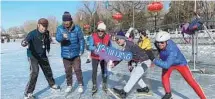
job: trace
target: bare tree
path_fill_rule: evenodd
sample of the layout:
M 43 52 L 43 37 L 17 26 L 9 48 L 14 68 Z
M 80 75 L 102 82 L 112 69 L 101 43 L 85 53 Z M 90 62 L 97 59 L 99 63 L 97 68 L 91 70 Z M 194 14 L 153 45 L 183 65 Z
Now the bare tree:
M 58 25 L 58 21 L 57 21 L 56 17 L 52 16 L 50 16 L 46 19 L 48 19 L 49 23 L 48 29 L 50 34 L 50 36 L 55 36 L 56 32 L 56 29 Z
M 26 21 L 23 25 L 25 33 L 28 33 L 33 30 L 37 28 L 37 21 L 33 20 L 31 21 Z

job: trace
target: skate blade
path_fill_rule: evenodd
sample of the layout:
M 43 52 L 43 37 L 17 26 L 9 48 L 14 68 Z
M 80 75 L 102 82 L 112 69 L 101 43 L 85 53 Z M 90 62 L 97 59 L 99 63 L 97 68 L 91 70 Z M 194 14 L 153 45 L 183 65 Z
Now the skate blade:
M 137 96 L 153 96 L 153 93 L 149 92 L 150 93 L 136 93 Z
M 108 88 L 108 90 L 112 95 L 113 96 L 117 99 L 124 99 L 119 96 L 121 95 L 119 95 L 112 90 L 113 89 Z

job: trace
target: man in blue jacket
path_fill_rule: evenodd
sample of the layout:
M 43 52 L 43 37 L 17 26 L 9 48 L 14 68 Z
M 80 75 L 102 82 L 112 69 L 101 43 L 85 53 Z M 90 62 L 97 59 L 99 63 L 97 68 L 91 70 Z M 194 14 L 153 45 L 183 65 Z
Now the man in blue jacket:
M 83 80 L 81 66 L 81 62 L 80 57 L 84 52 L 84 44 L 85 46 L 84 37 L 82 31 L 80 27 L 80 26 L 74 24 L 71 16 L 69 12 L 64 12 L 63 17 L 62 15 L 63 25 L 61 25 L 57 28 L 56 39 L 61 45 L 61 57 L 62 55 L 65 70 L 67 82 L 67 87 L 65 91 L 66 92 L 70 92 L 72 88 L 72 76 L 73 68 L 76 75 L 79 85 L 78 92 L 82 93 L 83 91 Z
M 171 99 L 171 91 L 169 79 L 172 71 L 175 70 L 179 71 L 180 73 L 190 86 L 191 86 L 201 99 L 206 99 L 206 97 L 201 88 L 195 80 L 192 75 L 187 64 L 187 62 L 184 56 L 179 49 L 175 43 L 170 39 L 170 35 L 169 33 L 164 31 L 159 31 L 161 32 L 157 33 L 156 38 L 155 45 L 159 52 L 159 58 L 154 59 L 153 61 L 155 65 L 161 67 L 162 69 L 162 83 L 166 93 L 163 97 L 162 99 Z
M 35 88 L 38 76 L 39 70 L 39 66 L 40 66 L 48 82 L 50 87 L 53 89 L 59 89 L 61 88 L 57 85 L 55 85 L 55 80 L 54 82 L 52 71 L 46 53 L 47 51 L 49 54 L 50 48 L 50 42 L 49 31 L 47 30 L 48 26 L 48 20 L 44 18 L 42 18 L 38 20 L 38 22 L 37 29 L 34 30 L 29 33 L 26 38 L 22 41 L 21 45 L 24 47 L 28 45 L 27 54 L 30 65 L 30 78 L 28 83 L 26 87 L 24 99 L 34 99 L 33 92 Z

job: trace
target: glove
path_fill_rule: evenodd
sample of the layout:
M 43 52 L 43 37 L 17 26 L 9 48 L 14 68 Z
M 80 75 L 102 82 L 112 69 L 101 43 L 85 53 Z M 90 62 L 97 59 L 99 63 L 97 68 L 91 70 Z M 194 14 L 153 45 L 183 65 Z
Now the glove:
M 155 65 L 153 62 L 150 67 L 154 67 Z
M 133 66 L 129 65 L 128 68 L 128 69 L 131 73 L 134 68 Z
M 28 43 L 26 40 L 23 40 L 21 43 L 22 46 L 25 47 L 29 44 Z
M 114 64 L 112 60 L 111 59 L 108 63 L 108 67 L 109 65 L 112 69 L 114 66 Z

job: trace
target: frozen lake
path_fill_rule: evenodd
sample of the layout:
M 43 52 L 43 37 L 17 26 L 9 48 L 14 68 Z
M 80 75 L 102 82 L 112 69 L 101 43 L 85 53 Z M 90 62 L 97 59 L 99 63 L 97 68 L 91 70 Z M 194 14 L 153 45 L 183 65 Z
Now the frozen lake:
M 23 99 L 24 90 L 26 85 L 29 78 L 29 66 L 26 54 L 26 48 L 21 47 L 19 39 L 15 42 L 1 44 L 1 99 Z M 47 82 L 43 74 L 40 70 L 36 87 L 34 93 L 39 99 L 67 99 L 63 95 L 66 87 L 65 78 L 65 74 L 63 65 L 62 60 L 60 54 L 60 44 L 52 44 L 49 59 L 54 76 L 57 84 L 58 84 L 62 87 L 62 91 L 57 93 L 52 93 L 48 86 Z M 208 99 L 215 99 L 214 91 L 215 89 L 215 45 L 206 45 L 208 46 L 200 45 L 199 48 L 198 59 L 200 62 L 197 66 L 197 68 L 201 67 L 206 69 L 206 74 L 194 73 L 194 77 L 199 83 L 203 89 Z M 164 94 L 164 90 L 161 83 L 161 71 L 160 67 L 150 68 L 146 76 L 146 81 L 152 90 L 154 96 L 148 97 L 138 97 L 134 95 L 135 89 L 133 89 L 126 99 L 160 99 Z M 198 97 L 189 85 L 185 81 L 177 71 L 174 71 L 171 75 L 171 84 L 173 96 L 174 99 L 198 99 Z M 126 81 L 129 77 L 129 71 L 128 73 L 126 62 L 122 62 L 117 67 L 113 68 L 114 75 L 110 75 L 110 80 L 108 81 L 109 87 L 116 87 L 121 88 L 125 85 Z M 84 93 L 80 99 L 92 99 L 91 94 L 92 83 L 91 78 L 92 68 L 91 64 L 85 64 L 87 56 L 84 54 L 81 59 L 82 61 L 82 69 L 84 80 L 85 87 L 84 88 Z M 185 56 L 189 61 L 191 58 L 191 47 L 188 43 L 188 45 L 179 45 L 179 47 L 185 55 Z M 78 95 L 77 88 L 77 82 L 75 75 L 73 75 L 74 87 L 73 92 L 68 95 L 68 99 L 77 99 Z M 101 87 L 101 83 L 97 83 L 99 84 L 99 90 L 97 96 L 96 94 L 97 99 L 115 99 L 112 97 L 108 96 L 103 93 Z M 99 77 L 96 81 L 101 82 L 100 67 L 98 73 Z M 192 64 L 190 64 L 190 65 L 192 69 Z

